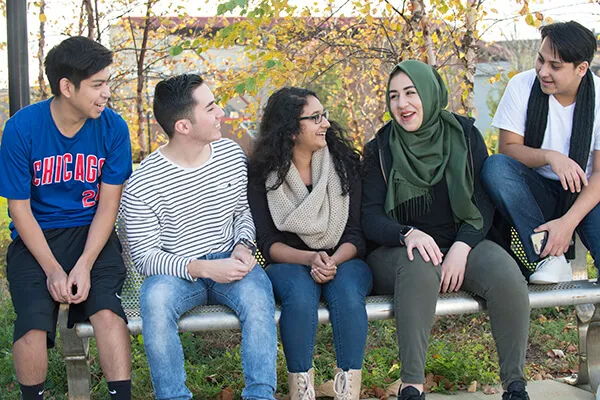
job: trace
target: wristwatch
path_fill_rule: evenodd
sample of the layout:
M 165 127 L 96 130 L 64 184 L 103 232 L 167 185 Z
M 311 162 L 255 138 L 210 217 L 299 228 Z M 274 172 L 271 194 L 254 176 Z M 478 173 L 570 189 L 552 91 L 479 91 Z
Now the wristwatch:
M 415 228 L 411 226 L 407 225 L 402 228 L 401 229 L 399 233 L 399 240 L 402 245 L 405 245 L 405 239 L 409 234 L 413 232 Z
M 245 238 L 243 238 L 239 240 L 234 247 L 235 248 L 238 244 L 243 246 L 250 250 L 252 255 L 255 255 L 257 248 L 255 244 L 251 241 Z

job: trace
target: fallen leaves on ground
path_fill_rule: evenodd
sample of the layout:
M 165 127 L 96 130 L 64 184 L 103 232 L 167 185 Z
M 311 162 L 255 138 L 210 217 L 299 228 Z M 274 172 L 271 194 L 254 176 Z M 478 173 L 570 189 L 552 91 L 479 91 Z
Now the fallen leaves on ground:
M 482 392 L 487 395 L 490 395 L 498 393 L 497 389 L 494 387 L 490 385 L 486 385 L 482 388 Z
M 478 382 L 476 381 L 472 381 L 469 385 L 467 389 L 468 392 L 471 393 L 475 393 L 477 390 Z
M 372 390 L 375 396 L 376 397 L 380 399 L 387 399 L 388 395 L 387 397 L 386 391 L 383 388 L 373 385 Z
M 547 353 L 548 356 L 554 358 L 564 358 L 565 356 L 564 352 L 562 350 L 558 349 L 551 349 L 553 350 L 549 350 Z
M 226 387 L 216 396 L 216 400 L 233 400 L 233 391 L 231 388 L 227 387 Z

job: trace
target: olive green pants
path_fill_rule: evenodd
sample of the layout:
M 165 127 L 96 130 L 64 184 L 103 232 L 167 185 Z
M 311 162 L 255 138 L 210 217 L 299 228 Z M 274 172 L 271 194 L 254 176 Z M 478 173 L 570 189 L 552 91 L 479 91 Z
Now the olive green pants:
M 401 377 L 403 382 L 417 384 L 425 382 L 424 370 L 431 329 L 435 318 L 435 311 L 441 279 L 441 268 L 423 260 L 418 250 L 414 249 L 414 260 L 410 261 L 405 247 L 379 247 L 369 255 L 367 261 L 373 271 L 374 279 L 373 290 L 375 294 L 394 294 L 394 308 L 401 365 Z M 462 289 L 477 295 L 485 300 L 490 317 L 492 333 L 495 341 L 499 357 L 500 375 L 504 388 L 514 381 L 519 380 L 525 383 L 524 371 L 529 325 L 529 302 L 527 284 L 514 260 L 498 244 L 485 240 L 472 249 L 468 257 Z

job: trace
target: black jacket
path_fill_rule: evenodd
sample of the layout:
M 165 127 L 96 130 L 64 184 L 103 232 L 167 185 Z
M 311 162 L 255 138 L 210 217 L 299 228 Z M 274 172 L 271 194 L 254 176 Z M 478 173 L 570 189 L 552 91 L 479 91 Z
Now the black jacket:
M 384 207 L 387 190 L 387 181 L 389 177 L 392 164 L 392 156 L 389 144 L 389 138 L 392 124 L 388 123 L 379 130 L 374 139 L 367 143 L 364 150 L 364 161 L 365 173 L 363 181 L 362 210 L 362 226 L 368 240 L 379 246 L 395 247 L 400 245 L 399 237 L 400 231 L 404 226 L 398 223 L 392 218 L 386 214 Z M 464 223 L 459 226 L 455 241 L 461 241 L 473 248 L 484 239 L 490 228 L 494 214 L 494 207 L 483 187 L 480 177 L 480 172 L 488 155 L 486 146 L 481 134 L 475 126 L 473 119 L 454 114 L 463 128 L 469 152 L 468 159 L 470 164 L 469 168 L 474 177 L 474 189 L 473 200 L 482 215 L 484 221 L 483 230 L 478 231 L 468 224 Z

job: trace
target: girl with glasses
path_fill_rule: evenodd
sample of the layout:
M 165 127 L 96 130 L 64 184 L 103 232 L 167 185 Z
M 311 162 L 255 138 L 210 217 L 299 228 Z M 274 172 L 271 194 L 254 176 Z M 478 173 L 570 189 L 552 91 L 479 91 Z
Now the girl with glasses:
M 362 259 L 365 252 L 365 244 L 360 223 L 361 181 L 359 171 L 360 154 L 353 147 L 340 126 L 331 120 L 314 92 L 306 89 L 287 87 L 276 91 L 268 100 L 259 128 L 259 136 L 250 159 L 248 196 L 257 231 L 258 246 L 268 264 L 267 273 L 272 282 L 276 298 L 281 304 L 280 330 L 288 371 L 289 394 L 292 400 L 315 400 L 313 356 L 318 319 L 317 314 L 320 299 L 324 299 L 328 305 L 333 331 L 337 362 L 334 381 L 335 400 L 359 400 L 361 381 L 361 372 L 368 325 L 364 299 L 371 290 L 372 276 L 369 268 Z

